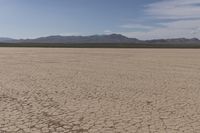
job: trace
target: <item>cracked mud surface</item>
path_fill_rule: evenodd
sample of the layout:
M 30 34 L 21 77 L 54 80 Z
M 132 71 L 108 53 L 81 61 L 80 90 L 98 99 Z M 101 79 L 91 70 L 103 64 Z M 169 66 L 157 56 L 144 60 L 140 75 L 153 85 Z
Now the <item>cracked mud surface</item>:
M 45 49 L 39 48 L 0 48 L 0 133 L 200 133 L 200 50 L 156 49 L 53 49 L 49 48 Z

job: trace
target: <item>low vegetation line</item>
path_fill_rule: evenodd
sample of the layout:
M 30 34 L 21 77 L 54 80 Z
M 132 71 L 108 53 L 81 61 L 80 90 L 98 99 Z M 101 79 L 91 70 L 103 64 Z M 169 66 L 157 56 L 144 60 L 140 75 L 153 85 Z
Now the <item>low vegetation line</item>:
M 130 43 L 0 43 L 0 47 L 35 47 L 58 48 L 200 48 L 200 44 L 154 44 L 150 43 L 148 44 Z

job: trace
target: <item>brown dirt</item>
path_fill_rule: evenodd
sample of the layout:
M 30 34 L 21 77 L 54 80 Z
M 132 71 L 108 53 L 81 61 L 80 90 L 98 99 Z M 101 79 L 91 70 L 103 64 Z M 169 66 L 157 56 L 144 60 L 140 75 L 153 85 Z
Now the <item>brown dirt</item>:
M 166 49 L 60 49 L 24 48 L 0 48 L 0 133 L 99 133 L 196 133 L 200 133 L 200 50 Z

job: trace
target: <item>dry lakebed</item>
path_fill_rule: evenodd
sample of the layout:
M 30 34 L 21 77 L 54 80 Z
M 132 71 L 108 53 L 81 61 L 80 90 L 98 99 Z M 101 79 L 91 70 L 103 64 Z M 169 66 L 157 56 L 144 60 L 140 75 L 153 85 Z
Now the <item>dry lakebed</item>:
M 100 49 L 46 48 L 0 48 L 0 133 L 200 133 L 200 50 L 196 49 Z

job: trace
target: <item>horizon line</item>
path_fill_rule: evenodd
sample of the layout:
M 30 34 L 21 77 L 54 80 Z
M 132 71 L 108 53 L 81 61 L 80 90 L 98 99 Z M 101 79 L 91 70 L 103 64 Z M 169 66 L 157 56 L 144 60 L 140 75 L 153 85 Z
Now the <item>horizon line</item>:
M 0 38 L 10 39 L 17 40 L 31 40 L 40 38 L 53 37 L 57 36 L 64 37 L 84 37 L 99 36 L 105 36 L 116 35 L 120 35 L 130 39 L 135 39 L 143 41 L 157 40 L 161 40 L 176 39 L 196 39 L 200 40 L 200 38 L 194 37 L 188 38 L 190 37 L 185 37 L 169 38 L 159 38 L 145 39 L 141 39 L 134 37 L 129 37 L 125 35 L 118 33 L 112 33 L 110 34 L 98 34 L 82 35 L 65 35 L 59 34 L 61 35 L 57 34 L 57 35 L 55 34 L 43 36 L 34 37 L 30 38 L 32 37 L 28 38 L 22 38 L 6 37 L 0 36 Z

